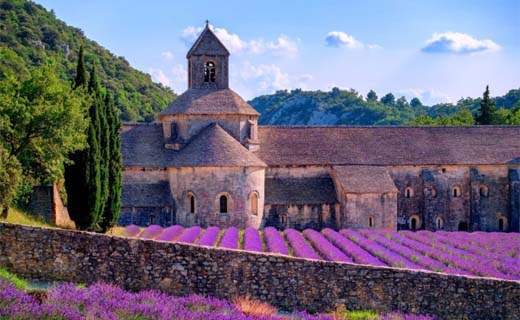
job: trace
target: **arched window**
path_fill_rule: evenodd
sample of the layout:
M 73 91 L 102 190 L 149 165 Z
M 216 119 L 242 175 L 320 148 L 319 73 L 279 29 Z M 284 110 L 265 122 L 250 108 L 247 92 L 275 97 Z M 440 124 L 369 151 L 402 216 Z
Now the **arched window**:
M 204 66 L 204 82 L 209 83 L 214 83 L 216 80 L 216 66 L 214 62 L 212 61 L 207 61 Z
M 149 215 L 149 225 L 154 225 L 155 223 L 155 215 L 151 214 L 153 215 Z
M 409 226 L 410 230 L 415 231 L 419 229 L 420 229 L 421 225 L 421 221 L 418 215 L 412 215 L 409 220 Z
M 410 198 L 413 197 L 413 189 L 411 187 L 407 187 L 405 190 L 405 196 L 406 198 Z
M 258 215 L 258 195 L 256 192 L 252 192 L 250 198 L 251 209 L 251 213 L 254 215 Z
M 481 185 L 479 189 L 480 191 L 480 196 L 483 197 L 488 197 L 489 194 L 489 190 L 487 186 L 485 185 Z
M 283 227 L 287 227 L 288 223 L 288 219 L 287 214 L 281 214 L 280 219 L 280 223 Z
M 219 201 L 219 207 L 220 213 L 228 213 L 228 197 L 225 195 L 221 195 Z
M 507 218 L 502 216 L 498 220 L 498 227 L 499 231 L 507 231 Z
M 192 193 L 188 193 L 187 198 L 187 208 L 189 209 L 189 213 L 194 214 L 195 214 L 196 209 L 195 202 L 195 197 Z
M 441 217 L 437 217 L 436 220 L 436 229 L 438 230 L 442 230 L 444 225 L 444 222 L 442 218 Z
M 372 216 L 370 216 L 369 219 L 369 226 L 370 228 L 374 228 L 375 226 L 375 218 Z
M 452 197 L 457 198 L 457 197 L 461 197 L 461 187 L 457 185 L 452 187 Z

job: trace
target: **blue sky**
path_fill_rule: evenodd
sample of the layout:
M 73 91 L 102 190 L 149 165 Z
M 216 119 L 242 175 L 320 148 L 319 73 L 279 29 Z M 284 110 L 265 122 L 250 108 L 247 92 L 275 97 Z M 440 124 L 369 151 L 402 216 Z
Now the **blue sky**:
M 207 19 L 231 52 L 230 83 L 232 88 L 247 99 L 281 89 L 329 90 L 333 87 L 352 88 L 365 95 L 371 88 L 381 96 L 390 91 L 398 96 L 419 97 L 424 103 L 455 102 L 462 97 L 479 97 L 489 83 L 492 95 L 504 95 L 509 89 L 520 88 L 520 0 L 463 1 L 429 0 L 302 1 L 274 0 L 250 1 L 208 1 L 178 1 L 158 0 L 142 1 L 120 0 L 103 1 L 37 0 L 42 5 L 55 11 L 57 17 L 69 24 L 82 29 L 86 35 L 119 56 L 124 56 L 134 67 L 151 74 L 154 80 L 169 86 L 179 93 L 186 89 L 186 52 Z

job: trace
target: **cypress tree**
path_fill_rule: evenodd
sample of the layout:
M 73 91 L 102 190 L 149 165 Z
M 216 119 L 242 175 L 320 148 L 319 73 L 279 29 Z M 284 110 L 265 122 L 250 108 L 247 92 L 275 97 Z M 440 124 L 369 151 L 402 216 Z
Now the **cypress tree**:
M 121 125 L 113 99 L 111 95 L 107 93 L 105 101 L 109 131 L 109 175 L 108 184 L 109 188 L 108 197 L 106 202 L 101 225 L 101 229 L 105 231 L 116 224 L 119 217 L 121 204 L 122 183 L 121 179 L 122 175 L 122 164 L 121 145 L 119 133 Z
M 87 150 L 90 146 L 83 150 L 79 150 L 73 153 L 69 157 L 71 163 L 65 165 L 64 177 L 65 179 L 65 186 L 67 194 L 67 205 L 70 217 L 76 224 L 78 228 L 83 229 L 88 228 L 89 212 L 85 209 L 88 208 L 87 196 L 87 176 L 86 172 Z M 81 45 L 77 60 L 76 76 L 71 86 L 76 90 L 81 90 L 86 92 L 87 88 L 87 77 L 84 64 L 83 49 Z M 92 137 L 87 136 L 89 145 Z M 87 130 L 87 135 L 90 130 L 90 124 Z
M 106 94 L 103 98 L 100 94 L 98 103 L 99 111 L 99 125 L 96 129 L 99 131 L 98 135 L 99 139 L 100 157 L 100 164 L 99 162 L 100 170 L 100 204 L 101 202 L 100 211 L 101 215 L 105 210 L 105 204 L 107 200 L 109 191 L 109 179 L 110 147 L 110 130 L 108 120 L 108 107 L 106 99 Z M 100 220 L 103 221 L 102 216 Z
M 87 86 L 87 76 L 85 67 L 84 58 L 83 45 L 81 45 L 79 51 L 77 64 L 76 73 L 76 77 L 73 82 L 73 89 L 77 89 L 78 87 L 82 87 L 86 88 Z
M 87 136 L 88 148 L 86 149 L 85 164 L 86 185 L 85 187 L 87 202 L 84 210 L 86 214 L 80 218 L 80 227 L 92 230 L 98 230 L 101 217 L 101 171 L 100 164 L 101 160 L 100 139 L 100 111 L 102 102 L 99 82 L 96 73 L 95 68 L 93 68 L 90 77 L 88 85 L 88 90 L 92 98 L 92 103 L 89 109 L 90 124 L 88 129 Z
M 496 119 L 496 112 L 495 103 L 490 97 L 489 86 L 486 86 L 486 89 L 483 95 L 483 99 L 480 103 L 479 113 L 475 120 L 476 120 L 477 124 L 482 125 L 490 125 L 495 123 Z

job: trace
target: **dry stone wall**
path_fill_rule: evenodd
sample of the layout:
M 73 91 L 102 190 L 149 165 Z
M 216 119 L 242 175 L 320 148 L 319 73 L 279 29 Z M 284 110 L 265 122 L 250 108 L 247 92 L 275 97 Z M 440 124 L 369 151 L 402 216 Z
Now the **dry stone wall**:
M 323 312 L 339 304 L 344 304 L 350 309 L 369 309 L 382 312 L 396 310 L 413 313 L 435 315 L 442 319 L 516 319 L 520 312 L 520 282 L 454 276 L 424 272 L 307 260 L 281 256 L 202 247 L 149 240 L 132 239 L 75 231 L 22 226 L 0 223 L 0 266 L 23 276 L 35 279 L 89 283 L 100 281 L 116 283 L 130 290 L 159 289 L 175 295 L 202 294 L 225 298 L 248 294 L 255 298 L 267 301 L 284 310 L 304 309 L 315 312 Z

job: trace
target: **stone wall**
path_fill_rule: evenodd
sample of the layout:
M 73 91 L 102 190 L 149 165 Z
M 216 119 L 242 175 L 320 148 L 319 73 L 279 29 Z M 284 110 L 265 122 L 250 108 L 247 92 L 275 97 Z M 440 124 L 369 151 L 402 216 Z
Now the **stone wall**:
M 397 193 L 366 193 L 362 194 L 348 193 L 345 196 L 345 209 L 344 218 L 341 228 L 359 228 L 366 229 L 370 228 L 381 229 L 385 229 L 395 231 L 397 223 L 396 219 L 397 215 L 397 208 L 396 204 L 397 200 Z M 370 225 L 370 218 L 373 218 L 373 226 Z
M 323 312 L 339 304 L 344 304 L 349 309 L 369 309 L 381 312 L 396 310 L 413 313 L 435 315 L 442 319 L 517 319 L 519 312 L 520 282 L 446 275 L 435 273 L 308 260 L 274 255 L 210 248 L 148 240 L 128 239 L 84 232 L 23 226 L 0 223 L 0 266 L 20 275 L 34 279 L 90 283 L 98 281 L 114 282 L 130 290 L 159 289 L 175 295 L 202 294 L 223 298 L 249 294 L 254 298 L 267 301 L 284 310 L 308 310 L 314 312 Z

